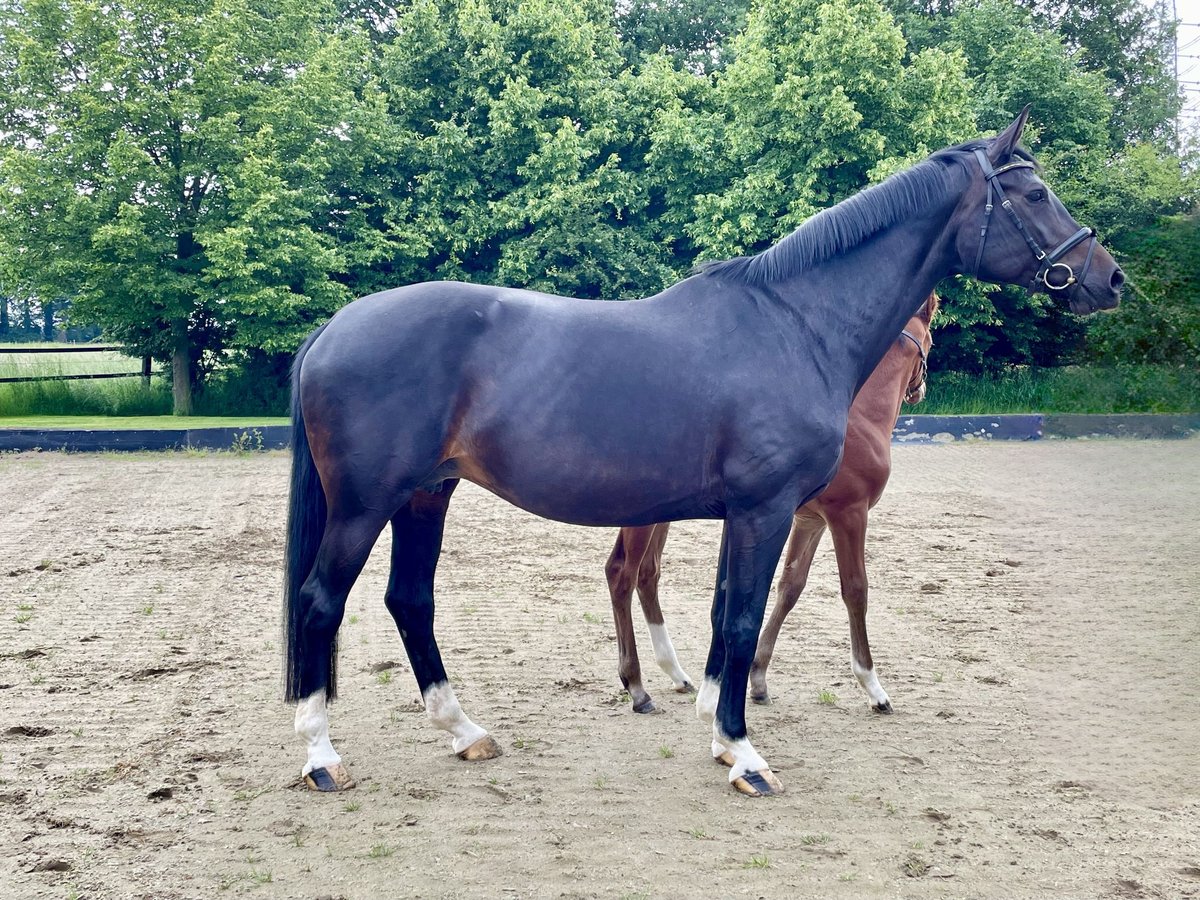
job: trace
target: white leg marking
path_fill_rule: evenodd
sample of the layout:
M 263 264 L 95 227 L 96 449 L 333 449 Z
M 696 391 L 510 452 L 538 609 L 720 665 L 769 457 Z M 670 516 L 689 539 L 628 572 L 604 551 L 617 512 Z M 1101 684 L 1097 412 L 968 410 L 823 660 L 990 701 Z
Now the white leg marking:
M 698 692 L 696 702 L 696 713 L 699 720 L 706 724 L 712 724 L 715 720 L 716 711 L 720 694 L 720 683 L 706 676 Z
M 681 690 L 693 683 L 681 667 L 665 624 L 648 624 L 656 660 L 661 669 L 670 677 L 676 689 Z
M 852 671 L 859 682 L 869 696 L 872 706 L 881 706 L 890 705 L 890 698 L 880 684 L 874 668 L 867 669 L 860 666 L 856 661 L 852 659 Z
M 423 695 L 423 701 L 429 718 L 434 726 L 450 733 L 453 737 L 452 746 L 455 753 L 459 753 L 487 735 L 486 730 L 474 724 L 463 712 L 449 682 L 441 682 L 428 687 Z
M 324 689 L 320 690 L 299 702 L 296 710 L 294 727 L 297 734 L 307 743 L 307 760 L 302 771 L 302 776 L 308 774 L 315 768 L 329 767 L 341 763 L 341 758 L 332 746 L 329 737 L 329 728 Z
M 721 734 L 718 724 L 714 723 L 713 730 L 713 739 L 714 757 L 718 756 L 715 749 L 719 746 L 733 757 L 733 764 L 730 769 L 729 778 L 730 783 L 750 772 L 759 772 L 770 769 L 768 764 L 754 749 L 747 738 L 731 739 Z

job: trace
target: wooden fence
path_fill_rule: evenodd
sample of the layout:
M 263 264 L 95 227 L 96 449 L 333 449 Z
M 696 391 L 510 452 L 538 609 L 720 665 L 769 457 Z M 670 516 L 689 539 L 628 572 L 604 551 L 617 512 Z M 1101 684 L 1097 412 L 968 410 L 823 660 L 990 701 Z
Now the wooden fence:
M 13 376 L 0 377 L 0 383 L 11 383 L 45 381 L 84 380 L 131 377 L 141 377 L 148 386 L 152 373 L 152 358 L 148 356 L 142 358 L 141 370 L 137 372 Z M 120 352 L 124 348 L 113 345 L 92 345 L 43 347 L 9 348 L 0 345 L 0 354 L 84 353 L 91 352 Z

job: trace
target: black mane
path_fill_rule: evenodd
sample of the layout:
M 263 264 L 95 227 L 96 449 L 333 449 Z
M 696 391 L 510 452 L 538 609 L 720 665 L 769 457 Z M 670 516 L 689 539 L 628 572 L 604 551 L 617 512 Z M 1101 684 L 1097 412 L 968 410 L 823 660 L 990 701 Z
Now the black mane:
M 920 214 L 943 199 L 949 192 L 962 190 L 961 174 L 976 148 L 986 148 L 987 142 L 974 141 L 939 150 L 925 160 L 814 215 L 771 247 L 755 255 L 701 264 L 698 268 L 699 273 L 761 286 L 790 278 L 858 245 L 876 233 L 904 219 Z M 1023 149 L 1014 154 L 1032 161 L 1032 157 Z

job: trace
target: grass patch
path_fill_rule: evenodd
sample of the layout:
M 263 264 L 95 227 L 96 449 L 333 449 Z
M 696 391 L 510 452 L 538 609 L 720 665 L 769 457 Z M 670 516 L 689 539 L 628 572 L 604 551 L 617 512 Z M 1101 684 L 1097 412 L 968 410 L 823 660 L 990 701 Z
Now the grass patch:
M 994 376 L 946 372 L 930 373 L 927 399 L 917 407 L 907 408 L 904 414 L 948 415 L 979 415 L 1013 413 L 1074 413 L 1078 414 L 1185 413 L 1200 411 L 1200 370 L 1179 367 L 1143 365 L 1110 367 L 1090 366 L 1072 366 L 1048 369 L 1019 367 Z
M 99 429 L 109 430 L 120 429 L 144 430 L 184 429 L 227 427 L 241 428 L 289 424 L 289 419 L 281 417 L 265 417 L 207 416 L 178 417 L 164 414 L 140 416 L 107 416 L 101 415 L 67 416 L 28 415 L 14 416 L 0 415 L 0 428 L 72 429 L 76 430 Z

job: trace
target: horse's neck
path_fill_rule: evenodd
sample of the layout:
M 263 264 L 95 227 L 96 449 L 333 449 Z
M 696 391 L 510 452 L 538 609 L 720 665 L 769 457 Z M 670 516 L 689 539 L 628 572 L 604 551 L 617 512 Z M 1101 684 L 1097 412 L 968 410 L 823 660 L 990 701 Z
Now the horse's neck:
M 871 373 L 854 401 L 851 418 L 859 421 L 859 427 L 885 439 L 890 440 L 912 372 L 904 353 L 894 351 L 896 346 L 894 341 L 893 346 Z
M 939 280 L 953 272 L 952 236 L 944 226 L 953 205 L 918 222 L 902 223 L 879 233 L 871 239 L 803 273 L 785 289 L 811 326 L 823 333 L 828 351 L 826 362 L 852 380 L 856 390 L 862 386 L 915 312 L 920 308 Z

